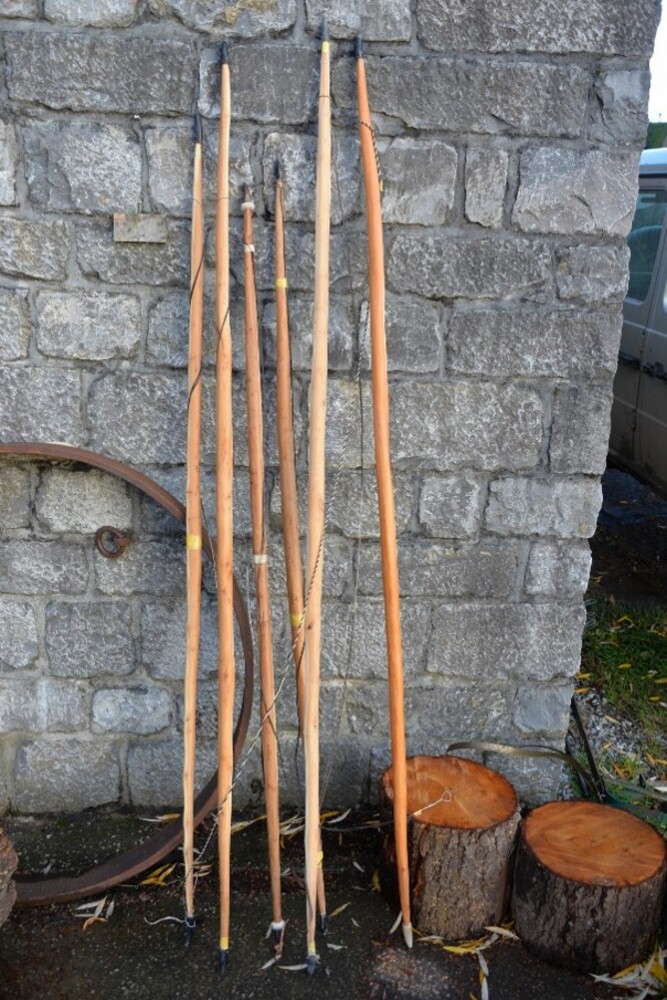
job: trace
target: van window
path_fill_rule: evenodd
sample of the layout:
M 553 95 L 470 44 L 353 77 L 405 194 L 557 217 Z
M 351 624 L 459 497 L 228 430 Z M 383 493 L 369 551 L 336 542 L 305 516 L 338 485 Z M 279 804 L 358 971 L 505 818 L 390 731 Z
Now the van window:
M 663 189 L 639 190 L 635 214 L 628 240 L 630 253 L 628 297 L 641 302 L 646 298 L 650 285 L 667 208 L 667 192 Z

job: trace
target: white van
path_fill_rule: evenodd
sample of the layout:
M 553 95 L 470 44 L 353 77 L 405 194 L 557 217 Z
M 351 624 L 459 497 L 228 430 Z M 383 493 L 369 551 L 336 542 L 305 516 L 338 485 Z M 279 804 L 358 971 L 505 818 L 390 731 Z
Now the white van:
M 644 150 L 640 163 L 639 189 L 635 214 L 628 240 L 630 251 L 629 284 L 623 312 L 623 325 L 618 369 L 613 386 L 614 396 L 611 425 L 610 453 L 663 493 L 667 491 L 667 148 Z

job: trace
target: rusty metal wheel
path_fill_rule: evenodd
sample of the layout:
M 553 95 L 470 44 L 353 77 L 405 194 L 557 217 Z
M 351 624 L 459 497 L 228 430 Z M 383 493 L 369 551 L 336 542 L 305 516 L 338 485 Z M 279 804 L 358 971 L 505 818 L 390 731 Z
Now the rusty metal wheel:
M 74 900 L 96 893 L 131 879 L 159 861 L 182 841 L 182 822 L 178 819 L 170 823 L 145 842 L 77 876 L 60 876 L 32 881 L 19 879 L 15 883 L 17 892 L 16 905 L 28 906 Z M 49 461 L 64 461 L 86 465 L 103 471 L 122 480 L 144 493 L 184 525 L 185 521 L 185 506 L 153 480 L 123 463 L 92 451 L 64 444 L 33 442 L 0 443 L 0 456 Z M 252 709 L 254 670 L 252 636 L 247 610 L 240 589 L 234 579 L 234 610 L 241 637 L 245 667 L 243 698 L 234 733 L 234 757 L 237 762 L 244 745 Z M 208 813 L 215 809 L 217 797 L 217 771 L 195 799 L 195 825 L 199 824 Z M 204 548 L 210 558 L 213 554 L 211 538 L 203 532 Z M 102 545 L 109 544 L 109 537 L 100 541 Z M 111 529 L 105 526 L 102 530 L 108 533 Z

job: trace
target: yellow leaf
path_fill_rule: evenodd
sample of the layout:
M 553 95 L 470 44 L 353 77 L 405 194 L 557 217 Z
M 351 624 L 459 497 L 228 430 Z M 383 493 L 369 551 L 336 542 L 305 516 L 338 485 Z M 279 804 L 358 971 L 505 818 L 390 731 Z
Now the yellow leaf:
M 589 679 L 594 675 L 590 672 L 577 672 L 575 676 L 579 679 L 582 680 L 587 680 Z
M 661 678 L 655 678 L 653 682 L 659 685 L 663 685 L 667 684 L 667 677 L 663 677 Z
M 339 915 L 347 909 L 351 904 L 350 902 L 347 902 L 337 907 L 334 911 L 329 914 L 329 918 L 331 919 Z
M 587 693 L 590 689 L 590 687 L 589 686 L 586 686 L 582 687 L 576 688 L 574 693 L 578 695 Z
M 82 926 L 82 930 L 84 931 L 90 926 L 95 923 L 103 923 L 107 922 L 106 918 L 98 916 L 92 915 L 85 920 Z
M 375 870 L 372 875 L 371 883 L 372 891 L 380 893 L 381 889 L 380 884 L 379 871 Z
M 619 664 L 618 667 L 619 670 L 626 669 L 628 669 L 632 667 L 632 663 L 628 662 L 624 662 L 626 663 Z
M 173 872 L 177 864 L 173 863 L 172 864 L 162 866 L 156 869 L 145 879 L 140 882 L 139 885 L 164 887 L 166 881 Z

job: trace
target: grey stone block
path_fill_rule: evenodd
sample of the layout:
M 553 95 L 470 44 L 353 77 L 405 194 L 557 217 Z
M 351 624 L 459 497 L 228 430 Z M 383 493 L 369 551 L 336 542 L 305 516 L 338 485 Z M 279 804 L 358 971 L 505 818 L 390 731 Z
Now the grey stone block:
M 469 147 L 466 154 L 465 177 L 465 215 L 468 220 L 488 228 L 498 228 L 502 225 L 504 201 L 507 185 L 509 161 L 509 153 L 502 149 L 475 147 Z
M 146 348 L 147 359 L 150 363 L 171 368 L 188 368 L 189 295 L 185 289 L 177 292 L 167 292 L 150 308 L 148 316 L 148 334 Z M 214 276 L 211 272 L 210 281 L 205 278 L 205 292 L 203 342 L 202 346 L 204 367 L 214 368 L 217 342 L 214 320 L 214 296 L 212 287 Z M 233 348 L 233 367 L 237 370 L 243 370 L 245 362 L 243 311 L 242 296 L 236 293 L 230 307 Z
M 379 538 L 378 500 L 375 470 L 371 467 L 364 470 L 362 480 L 361 471 L 338 473 L 328 477 L 327 502 L 327 521 L 330 528 L 340 531 L 351 538 Z M 414 488 L 411 476 L 398 473 L 393 476 L 396 529 L 398 535 L 407 529 L 412 513 L 414 502 Z M 367 460 L 370 464 L 374 456 L 368 455 Z M 302 523 L 306 523 L 304 516 Z
M 435 596 L 504 598 L 510 595 L 514 587 L 518 571 L 519 553 L 518 545 L 514 541 L 499 545 L 489 541 L 472 544 L 447 545 L 436 542 L 417 542 L 407 537 L 399 543 L 399 574 L 401 594 L 411 597 L 431 598 Z M 379 547 L 366 547 L 361 556 L 361 588 L 363 593 L 378 595 L 382 594 L 382 583 Z
M 181 285 L 187 288 L 189 269 L 189 237 L 178 223 L 172 223 L 168 230 L 168 240 L 165 244 L 121 243 L 114 242 L 113 235 L 109 229 L 91 226 L 77 232 L 77 261 L 84 275 L 112 284 L 143 284 L 151 286 Z
M 95 579 L 97 587 L 102 594 L 124 596 L 134 593 L 167 596 L 183 593 L 185 585 L 184 546 L 173 539 L 168 538 L 158 541 L 138 541 L 131 544 L 126 548 L 122 557 L 115 560 L 110 560 L 95 552 L 94 557 Z
M 133 213 L 121 213 L 115 212 L 113 216 L 113 234 L 114 242 L 123 243 L 166 243 L 168 239 L 168 225 L 165 217 L 157 214 L 137 212 Z
M 366 41 L 409 41 L 412 33 L 412 20 L 409 0 L 368 0 L 363 4 L 356 3 L 351 0 L 306 0 L 306 12 L 308 27 L 313 33 L 321 30 L 322 20 L 326 16 L 331 35 L 335 38 L 352 38 L 359 35 Z
M 190 214 L 192 206 L 192 193 L 191 180 L 193 153 L 192 129 L 165 128 L 149 128 L 145 134 L 145 142 L 148 161 L 150 197 L 157 210 L 185 216 Z
M 515 788 L 523 805 L 530 808 L 559 798 L 559 790 L 562 784 L 563 765 L 556 760 L 514 758 L 497 755 L 491 759 L 492 766 L 506 777 Z M 561 738 L 553 742 L 555 749 L 562 750 L 564 733 Z
M 614 312 L 590 312 L 581 310 L 539 311 L 521 306 L 518 311 L 501 309 L 453 310 L 449 317 L 447 344 L 447 362 L 449 370 L 461 374 L 512 377 L 519 376 L 569 378 L 581 377 L 583 372 L 592 377 L 608 377 L 616 371 L 621 325 L 620 313 Z
M 449 219 L 454 205 L 458 160 L 456 149 L 451 145 L 438 141 L 400 137 L 387 142 L 378 142 L 378 154 L 383 186 L 382 199 L 382 215 L 386 223 L 418 224 L 428 226 L 445 225 Z
M 518 477 L 514 478 L 501 478 L 490 484 L 490 493 L 485 520 L 487 529 L 502 535 L 552 535 L 565 538 L 571 537 L 588 538 L 594 533 L 602 496 L 598 479 L 574 479 L 556 478 L 544 481 Z
M 408 687 L 405 694 L 406 732 L 410 753 L 442 755 L 450 742 L 478 739 L 507 739 L 510 731 L 509 718 L 509 707 L 511 700 L 511 691 L 503 684 L 478 683 L 474 684 L 452 682 L 445 679 L 433 678 L 428 686 Z
M 30 314 L 27 296 L 27 292 L 20 290 L 0 289 L 0 361 L 12 361 L 27 357 L 30 334 Z
M 15 128 L 11 123 L 0 120 L 0 205 L 7 206 L 16 205 L 16 174 L 18 159 L 18 152 Z
M 49 108 L 133 114 L 153 113 L 190 115 L 194 95 L 193 46 L 188 42 L 143 34 L 125 33 L 119 36 L 79 32 L 15 32 L 7 37 L 7 85 L 11 99 L 44 105 Z
M 44 292 L 37 296 L 36 312 L 37 316 L 37 348 L 44 356 L 76 359 L 105 360 L 136 357 L 141 335 L 140 325 L 141 315 L 140 303 L 137 297 L 96 292 L 77 293 L 55 292 Z
M 532 390 L 517 385 L 459 381 L 442 383 L 393 383 L 391 395 L 391 431 L 392 455 L 396 462 L 448 471 L 457 466 L 468 469 L 516 469 L 533 467 L 537 463 L 542 436 L 542 406 L 539 396 Z
M 553 473 L 578 473 L 601 474 L 605 471 L 610 430 L 610 415 L 612 399 L 611 384 L 601 386 L 587 384 L 583 386 L 571 385 L 557 388 L 554 398 L 552 431 L 550 445 L 550 468 Z
M 629 251 L 626 245 L 620 246 L 592 246 L 583 245 L 574 247 L 565 247 L 557 251 L 557 263 L 556 279 L 558 295 L 560 299 L 587 304 L 597 305 L 601 303 L 621 303 L 627 291 Z
M 513 225 L 527 232 L 601 234 L 609 236 L 627 236 L 634 213 L 637 183 L 638 154 L 634 152 L 620 152 L 607 149 L 580 150 L 556 148 L 541 148 L 524 152 L 520 160 L 520 183 L 512 217 Z
M 26 128 L 24 134 L 26 177 L 32 202 L 46 210 L 86 213 L 137 212 L 141 204 L 141 152 L 137 138 L 125 129 L 114 125 L 83 122 L 69 123 L 34 123 Z
M 120 733 L 127 732 L 139 735 L 155 734 L 167 728 L 170 724 L 173 709 L 171 695 L 166 689 L 136 685 L 126 688 L 102 688 L 95 691 L 92 701 L 91 716 L 91 728 L 93 733 Z
M 329 318 L 328 365 L 329 371 L 349 372 L 354 362 L 354 317 L 350 300 L 343 298 L 331 298 Z M 300 296 L 290 296 L 289 311 L 292 369 L 310 372 L 312 352 L 313 308 L 313 301 Z M 262 318 L 263 344 L 267 363 L 274 367 L 277 361 L 276 350 L 276 314 L 275 303 L 271 302 L 265 306 Z
M 75 595 L 84 591 L 88 581 L 88 567 L 85 552 L 82 546 L 61 541 L 19 540 L 5 541 L 0 544 L 0 592 L 21 594 L 41 594 L 56 591 Z
M 282 41 L 275 44 L 262 42 L 248 47 L 230 48 L 229 61 L 235 96 L 234 114 L 240 119 L 247 119 L 261 123 L 279 122 L 282 126 L 302 124 L 308 121 L 310 112 L 316 101 L 319 56 L 315 47 L 306 47 L 294 44 L 287 46 Z M 219 54 L 218 49 L 208 49 L 203 53 L 200 66 L 200 87 L 199 110 L 203 116 L 217 118 L 219 114 L 220 83 Z M 260 79 L 263 86 L 256 86 Z
M 296 16 L 296 0 L 278 0 L 270 5 L 263 3 L 226 3 L 222 6 L 206 0 L 162 0 L 148 0 L 151 13 L 158 17 L 174 16 L 189 27 L 200 31 L 212 33 L 224 33 L 225 37 L 251 38 L 267 34 L 271 35 L 286 31 L 294 24 Z
M 591 565 L 591 552 L 588 544 L 576 545 L 571 542 L 564 543 L 545 541 L 540 541 L 532 544 L 526 571 L 525 588 L 527 594 L 556 599 L 582 597 L 588 585 Z
M 429 298 L 529 298 L 543 295 L 551 282 L 551 251 L 545 243 L 516 236 L 490 237 L 486 235 L 458 235 L 401 233 L 395 238 L 389 252 L 387 268 L 388 281 L 393 289 L 403 292 L 415 292 Z
M 330 678 L 346 678 L 352 680 L 387 679 L 387 662 L 384 608 L 382 601 L 361 598 L 355 603 L 331 599 L 325 602 L 322 625 L 322 676 Z M 405 639 L 403 653 L 405 677 L 413 677 L 419 673 L 431 633 L 431 610 L 428 604 L 416 601 L 403 601 L 401 609 L 402 628 Z
M 88 693 L 86 685 L 79 683 L 63 683 L 50 679 L 43 678 L 24 682 L 20 686 L 8 684 L 0 688 L 0 732 L 69 732 L 86 728 L 88 721 Z
M 38 0 L 5 0 L 0 11 L 0 18 L 37 18 L 39 9 Z
M 28 468 L 9 465 L 3 468 L 2 475 L 0 479 L 0 520 L 3 530 L 10 530 L 30 527 L 30 474 Z
M 487 5 L 483 0 L 475 0 L 462 6 L 446 0 L 419 0 L 417 7 L 419 38 L 428 48 L 448 51 L 501 52 L 588 53 L 596 55 L 650 56 L 660 8 L 654 0 L 640 0 L 631 18 L 627 18 L 627 8 L 623 0 L 599 0 L 583 5 L 574 0 L 536 5 L 527 0 L 519 0 L 508 7 L 502 4 Z
M 3 625 L 0 635 L 0 672 L 29 669 L 34 665 L 39 653 L 37 623 L 34 609 L 30 604 L 16 601 L 2 600 L 0 604 L 0 619 Z
M 73 737 L 25 741 L 18 747 L 14 768 L 14 793 L 11 806 L 21 812 L 43 813 L 55 811 L 76 811 L 118 801 L 120 792 L 120 771 L 119 752 L 117 744 L 99 739 L 95 740 Z
M 161 680 L 183 681 L 185 658 L 186 614 L 185 602 L 181 600 L 162 603 L 152 602 L 143 605 L 141 616 L 141 661 L 152 677 Z M 208 595 L 202 594 L 202 625 L 199 655 L 199 676 L 204 680 L 217 674 L 217 613 L 215 599 Z
M 66 369 L 12 368 L 5 366 L 0 372 L 0 439 L 9 440 L 66 441 L 72 445 L 82 442 L 83 432 L 80 408 L 80 372 Z
M 569 723 L 570 705 L 573 689 L 572 683 L 561 685 L 544 685 L 537 687 L 519 687 L 512 708 L 512 721 L 519 731 L 526 736 L 553 734 L 560 737 L 566 731 Z
M 426 374 L 440 371 L 441 366 L 442 344 L 445 321 L 440 309 L 431 302 L 415 299 L 407 299 L 389 295 L 386 300 L 386 332 L 387 368 L 389 372 L 403 372 L 413 374 Z M 369 369 L 371 362 L 370 335 L 370 319 L 368 306 L 365 302 L 361 311 L 359 338 L 363 368 Z
M 183 462 L 185 457 L 185 425 L 187 398 L 187 386 L 183 376 L 158 372 L 147 374 L 130 372 L 104 374 L 92 387 L 88 403 L 92 447 L 135 464 L 156 462 L 170 464 Z
M 96 470 L 81 472 L 73 472 L 51 467 L 44 472 L 36 495 L 35 507 L 37 516 L 41 524 L 50 531 L 91 534 L 104 525 L 112 525 L 120 529 L 129 529 L 132 523 L 132 503 L 124 483 L 117 479 Z
M 128 751 L 127 768 L 130 798 L 133 805 L 165 806 L 180 806 L 183 800 L 182 774 L 183 770 L 183 738 L 168 737 L 149 741 L 139 741 L 130 746 Z M 203 742 L 198 743 L 195 779 L 197 793 L 213 774 L 217 765 L 217 748 L 215 742 Z
M 433 613 L 433 631 L 427 649 L 427 670 L 450 677 L 489 679 L 505 679 L 514 677 L 526 680 L 551 680 L 556 677 L 572 677 L 579 667 L 582 632 L 585 616 L 581 603 L 571 606 L 553 604 L 519 605 L 487 605 L 479 603 L 450 603 L 437 606 Z
M 524 59 L 504 60 L 449 58 L 400 55 L 380 58 L 370 57 L 365 60 L 374 114 L 383 114 L 411 128 L 494 135 L 577 137 L 582 133 L 591 76 L 585 69 L 572 65 L 548 65 Z M 336 102 L 347 108 L 356 104 L 348 66 L 342 62 L 334 67 L 332 86 Z
M 323 742 L 320 747 L 320 795 L 324 808 L 355 806 L 368 798 L 369 748 L 367 741 L 354 736 L 340 734 L 336 740 Z M 280 763 L 280 778 L 281 804 L 302 808 L 304 793 L 304 767 L 301 754 L 297 754 L 296 737 L 287 735 L 282 741 L 283 751 Z M 244 777 L 241 796 L 249 784 L 252 791 L 253 783 L 249 775 Z M 253 802 L 254 807 L 258 808 L 263 800 Z M 241 797 L 235 789 L 235 801 Z M 257 767 L 255 773 L 261 773 Z
M 0 220 L 0 271 L 12 276 L 22 276 L 50 280 L 62 280 L 66 277 L 70 243 L 69 230 L 62 221 L 47 222 L 5 217 Z
M 75 27 L 127 27 L 135 21 L 138 9 L 138 0 L 89 0 L 82 3 L 81 0 L 45 0 L 44 7 L 44 15 L 46 19 L 54 23 L 60 23 Z
M 272 133 L 266 137 L 264 145 L 263 170 L 264 198 L 271 212 L 274 212 L 274 171 L 277 160 L 281 165 L 284 187 L 284 217 L 286 222 L 313 222 L 315 218 L 315 170 L 317 146 L 317 137 L 297 134 Z M 356 210 L 359 197 L 359 150 L 357 137 L 335 132 L 332 137 L 331 222 L 335 225 L 350 217 Z
M 135 659 L 131 608 L 126 602 L 107 602 L 69 603 L 54 601 L 48 603 L 46 609 L 45 646 L 50 673 L 59 677 L 75 677 L 84 678 L 111 675 L 127 675 L 135 670 Z
M 438 477 L 424 477 L 422 484 L 419 503 L 419 524 L 427 535 L 443 538 L 468 538 L 474 536 L 479 531 L 486 492 L 486 481 L 472 475 L 463 473 L 459 475 L 445 475 Z
M 326 441 L 327 467 L 332 468 L 359 468 L 362 462 L 362 449 L 361 428 L 364 427 L 366 438 L 363 451 L 364 461 L 369 462 L 373 453 L 372 436 L 372 420 L 370 406 L 370 395 L 368 383 L 363 383 L 361 389 L 361 402 L 358 384 L 351 380 L 339 378 L 329 379 L 327 393 L 327 416 Z
M 644 143 L 646 136 L 646 111 L 650 81 L 650 73 L 644 69 L 613 69 L 602 73 L 596 78 L 594 92 L 595 100 L 592 106 L 592 120 L 589 126 L 589 136 L 594 141 L 609 143 L 619 142 L 635 144 L 637 148 Z

